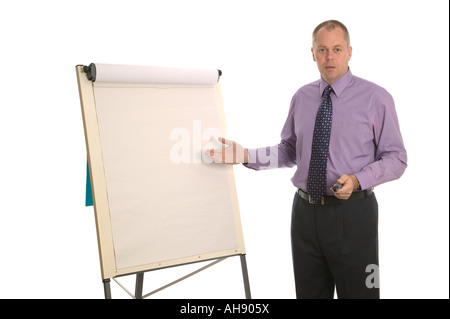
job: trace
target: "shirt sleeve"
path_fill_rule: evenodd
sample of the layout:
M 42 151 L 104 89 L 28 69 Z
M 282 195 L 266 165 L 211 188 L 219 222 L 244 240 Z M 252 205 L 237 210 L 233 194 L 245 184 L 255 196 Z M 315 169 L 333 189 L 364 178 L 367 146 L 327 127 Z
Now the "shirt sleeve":
M 391 95 L 386 91 L 376 97 L 373 106 L 373 114 L 372 114 L 375 149 L 375 161 L 365 167 L 360 171 L 355 173 L 360 183 L 362 189 L 367 189 L 381 184 L 390 181 L 397 179 L 403 174 L 407 166 L 407 156 L 400 130 L 397 114 L 396 114 L 394 101 Z
M 253 149 L 248 149 L 249 155 L 249 162 L 243 165 L 248 168 L 258 170 L 287 167 L 292 167 L 296 165 L 296 140 L 294 119 L 295 107 L 295 95 L 291 102 L 291 103 L 287 119 L 281 133 L 281 142 L 276 145 Z

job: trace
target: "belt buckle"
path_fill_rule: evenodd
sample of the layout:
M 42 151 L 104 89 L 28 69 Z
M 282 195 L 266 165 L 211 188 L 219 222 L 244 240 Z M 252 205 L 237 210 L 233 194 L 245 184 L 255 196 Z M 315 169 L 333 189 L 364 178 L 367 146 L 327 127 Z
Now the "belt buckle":
M 308 195 L 308 200 L 310 204 L 315 204 L 311 199 L 311 197 L 312 196 Z M 324 198 L 322 195 L 320 202 L 321 205 L 324 205 L 325 203 Z

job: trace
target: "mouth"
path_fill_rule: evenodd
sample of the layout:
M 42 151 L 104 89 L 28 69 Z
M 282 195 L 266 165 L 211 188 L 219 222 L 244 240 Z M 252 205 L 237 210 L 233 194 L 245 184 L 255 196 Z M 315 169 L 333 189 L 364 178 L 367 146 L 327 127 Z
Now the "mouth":
M 325 68 L 329 70 L 331 69 L 335 69 L 337 67 L 333 66 L 326 66 Z

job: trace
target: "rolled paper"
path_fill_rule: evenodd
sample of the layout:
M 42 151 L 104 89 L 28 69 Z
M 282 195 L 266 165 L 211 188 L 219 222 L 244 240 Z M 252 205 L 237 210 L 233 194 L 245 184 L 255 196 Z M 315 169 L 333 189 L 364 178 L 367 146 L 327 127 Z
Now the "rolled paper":
M 188 84 L 207 85 L 216 84 L 219 79 L 219 73 L 217 69 L 197 69 L 154 66 L 125 65 L 109 64 L 99 64 L 95 63 L 96 71 L 96 82 L 116 83 L 169 84 Z

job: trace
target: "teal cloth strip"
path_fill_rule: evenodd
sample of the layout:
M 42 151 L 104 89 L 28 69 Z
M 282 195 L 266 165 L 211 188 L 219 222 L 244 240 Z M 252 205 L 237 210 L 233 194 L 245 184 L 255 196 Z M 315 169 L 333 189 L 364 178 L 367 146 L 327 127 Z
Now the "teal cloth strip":
M 90 177 L 89 168 L 89 164 L 87 164 L 87 168 L 86 187 L 86 195 L 85 206 L 93 206 L 93 200 L 91 184 Z

